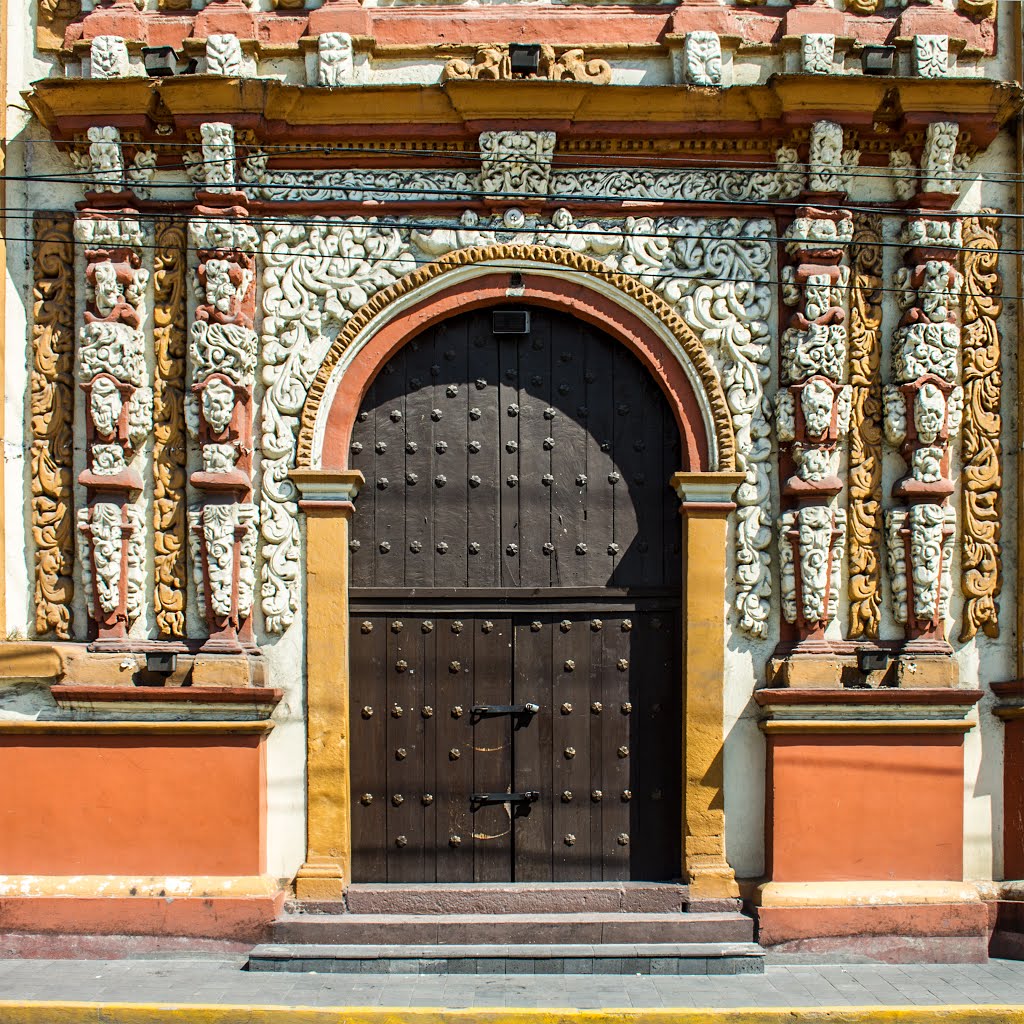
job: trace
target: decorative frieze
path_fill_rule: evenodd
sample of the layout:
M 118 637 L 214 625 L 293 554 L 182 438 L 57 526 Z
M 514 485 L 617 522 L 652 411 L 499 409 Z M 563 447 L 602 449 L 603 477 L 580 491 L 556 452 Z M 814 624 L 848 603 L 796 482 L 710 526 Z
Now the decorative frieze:
M 185 401 L 185 369 L 187 338 L 187 239 L 184 225 L 170 219 L 157 222 L 154 264 L 154 444 L 153 448 L 154 606 L 157 629 L 160 637 L 183 638 L 186 634 L 185 610 L 187 586 L 186 460 Z
M 522 77 L 537 78 L 555 81 L 573 81 L 597 84 L 610 84 L 612 76 L 611 68 L 607 61 L 587 58 L 582 48 L 558 49 L 543 43 L 540 48 L 539 66 L 536 74 Z M 492 43 L 478 46 L 472 60 L 457 58 L 447 61 L 442 73 L 441 81 L 464 79 L 495 80 L 511 80 L 513 76 L 507 43 Z
M 978 216 L 965 218 L 963 225 L 963 297 L 962 346 L 964 405 L 962 448 L 962 486 L 963 546 L 961 554 L 961 587 L 965 597 L 961 641 L 968 641 L 980 631 L 991 637 L 999 636 L 998 599 L 1002 585 L 1002 568 L 1000 550 L 1002 507 L 1001 426 L 1001 344 L 997 321 L 1002 309 L 1002 278 L 998 266 L 1002 222 L 994 211 L 984 211 Z
M 36 635 L 70 639 L 72 632 L 73 571 L 75 548 L 73 480 L 75 303 L 73 216 L 61 213 L 37 213 L 33 219 L 33 283 L 32 360 L 30 380 L 30 417 L 31 531 L 34 550 L 34 598 Z
M 880 558 L 883 522 L 882 509 L 882 430 L 881 337 L 883 282 L 882 265 L 882 222 L 879 214 L 854 214 L 854 227 L 851 252 L 850 328 L 849 332 L 851 399 L 851 424 L 849 437 L 848 556 L 849 638 L 879 638 L 881 621 Z
M 720 86 L 722 82 L 722 54 L 719 36 L 714 31 L 693 31 L 686 34 L 683 51 L 683 62 L 686 82 L 691 85 L 706 86 Z
M 141 250 L 146 235 L 134 209 L 128 208 L 115 211 L 84 211 L 75 224 L 75 239 L 85 247 L 87 304 L 79 337 L 78 359 L 80 387 L 85 397 L 86 425 L 86 467 L 78 479 L 87 489 L 89 505 L 78 513 L 82 550 L 83 582 L 97 644 L 121 644 L 144 609 L 146 539 L 142 509 L 134 503 L 144 486 L 135 459 L 151 431 L 153 397 L 145 358 L 145 298 L 150 274 L 142 266 Z

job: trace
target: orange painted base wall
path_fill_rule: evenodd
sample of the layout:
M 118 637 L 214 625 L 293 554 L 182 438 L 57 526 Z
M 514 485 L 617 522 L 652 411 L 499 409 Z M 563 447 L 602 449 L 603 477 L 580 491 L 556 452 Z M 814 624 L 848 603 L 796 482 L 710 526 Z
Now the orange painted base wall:
M 769 879 L 776 882 L 903 880 L 961 880 L 963 867 L 963 737 L 958 734 L 832 736 L 826 735 L 768 736 L 766 852 Z
M 78 735 L 0 736 L 0 855 L 0 874 L 65 875 L 259 875 L 265 871 L 266 797 L 265 743 L 263 735 L 227 734 L 214 736 Z
M 1004 878 L 1013 880 L 1024 878 L 1024 720 L 1009 720 L 1004 724 Z

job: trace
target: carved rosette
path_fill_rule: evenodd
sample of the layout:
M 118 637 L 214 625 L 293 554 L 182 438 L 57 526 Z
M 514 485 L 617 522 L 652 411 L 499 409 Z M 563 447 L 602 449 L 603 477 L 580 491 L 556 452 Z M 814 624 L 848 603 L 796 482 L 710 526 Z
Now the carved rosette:
M 71 214 L 41 213 L 34 215 L 32 357 L 30 384 L 30 417 L 31 527 L 34 550 L 35 633 L 40 636 L 51 634 L 61 639 L 71 638 L 74 552 L 73 434 L 74 397 L 74 349 L 75 295 L 73 221 Z
M 154 608 L 158 634 L 165 638 L 183 638 L 186 634 L 185 610 L 187 587 L 186 459 L 185 402 L 185 367 L 187 343 L 186 229 L 175 220 L 157 221 L 154 266 L 154 444 L 153 448 Z
M 145 533 L 141 511 L 134 503 L 144 487 L 136 459 L 151 431 L 153 398 L 145 357 L 145 298 L 150 274 L 143 268 L 140 252 L 146 243 L 143 227 L 134 208 L 83 212 L 75 223 L 75 238 L 85 249 L 87 303 L 79 339 L 79 385 L 85 397 L 86 465 L 78 480 L 87 489 L 89 506 L 79 511 L 84 581 L 90 615 L 98 644 L 125 641 L 132 624 L 143 614 L 145 582 Z
M 782 298 L 793 310 L 782 338 L 782 386 L 776 396 L 776 430 L 794 471 L 782 486 L 785 499 L 795 507 L 782 515 L 781 575 L 783 610 L 786 620 L 796 627 L 800 649 L 808 651 L 823 639 L 824 630 L 835 616 L 846 525 L 846 513 L 831 506 L 843 486 L 838 474 L 838 448 L 849 429 L 852 390 L 847 382 L 847 336 L 845 298 L 850 268 L 842 262 L 853 237 L 853 220 L 847 211 L 801 207 L 786 233 L 786 252 L 791 262 L 782 269 Z
M 910 218 L 901 228 L 905 265 L 896 273 L 897 301 L 904 312 L 893 338 L 892 366 L 894 382 L 883 389 L 885 439 L 900 452 L 908 471 L 893 487 L 894 496 L 909 507 L 893 509 L 887 516 L 890 567 L 897 620 L 905 623 L 908 639 L 946 649 L 943 628 L 950 562 L 946 549 L 951 542 L 955 512 L 947 503 L 954 489 L 950 468 L 950 440 L 959 434 L 963 411 L 963 392 L 958 384 L 960 332 L 956 319 L 962 280 L 954 265 L 962 234 L 960 221 L 921 214 Z
M 258 510 L 252 502 L 253 390 L 257 357 L 257 337 L 254 327 L 256 290 L 254 253 L 260 237 L 248 218 L 244 195 L 232 190 L 235 174 L 233 132 L 228 124 L 205 124 L 201 127 L 205 184 L 189 227 L 190 244 L 197 252 L 196 309 L 189 340 L 190 387 L 185 410 L 188 430 L 198 443 L 202 465 L 189 475 L 191 484 L 200 492 L 200 502 L 188 512 L 194 576 L 209 630 L 208 650 L 236 651 L 252 638 L 251 612 L 255 578 L 255 550 Z
M 1002 475 L 1001 470 L 1001 360 L 998 320 L 1002 307 L 1002 279 L 998 269 L 1000 238 L 1000 219 L 991 211 L 983 211 L 981 215 L 964 219 L 962 354 L 964 402 L 962 437 L 962 481 L 963 549 L 961 555 L 961 585 L 965 598 L 961 641 L 972 639 L 980 630 L 992 638 L 999 635 L 997 598 L 1001 590 L 1002 577 L 1000 552 Z
M 849 636 L 879 638 L 881 618 L 880 566 L 879 556 L 883 523 L 882 508 L 882 400 L 881 373 L 882 276 L 881 217 L 876 214 L 855 214 L 851 262 L 852 268 L 849 342 L 852 395 L 849 443 L 848 544 L 849 580 Z

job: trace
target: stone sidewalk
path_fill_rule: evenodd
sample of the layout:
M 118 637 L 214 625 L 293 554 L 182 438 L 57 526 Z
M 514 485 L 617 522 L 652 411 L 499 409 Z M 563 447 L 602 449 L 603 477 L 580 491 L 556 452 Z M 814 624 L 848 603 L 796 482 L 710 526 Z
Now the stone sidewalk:
M 902 1006 L 1018 1004 L 1024 1008 L 1024 962 L 992 960 L 988 965 L 769 964 L 764 975 L 671 977 L 667 976 L 393 976 L 250 973 L 243 970 L 244 957 L 110 960 L 0 960 L 0 1001 L 67 1001 L 277 1006 L 444 1007 L 588 1009 L 622 1008 Z

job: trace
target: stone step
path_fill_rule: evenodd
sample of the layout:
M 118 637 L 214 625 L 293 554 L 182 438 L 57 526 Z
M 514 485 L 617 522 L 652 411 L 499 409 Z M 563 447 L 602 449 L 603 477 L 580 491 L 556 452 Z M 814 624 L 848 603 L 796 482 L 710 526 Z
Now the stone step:
M 294 913 L 415 914 L 533 914 L 593 912 L 658 913 L 678 912 L 686 908 L 689 887 L 680 883 L 601 882 L 597 883 L 511 883 L 353 884 L 348 888 L 344 902 L 289 901 L 287 909 Z
M 752 942 L 697 943 L 476 945 L 328 945 L 267 944 L 255 947 L 249 955 L 249 971 L 384 974 L 468 974 L 727 975 L 764 973 L 764 949 Z
M 363 945 L 569 944 L 750 942 L 753 937 L 753 920 L 737 912 L 610 913 L 500 914 L 284 914 L 272 924 L 272 940 L 276 943 L 297 943 Z

